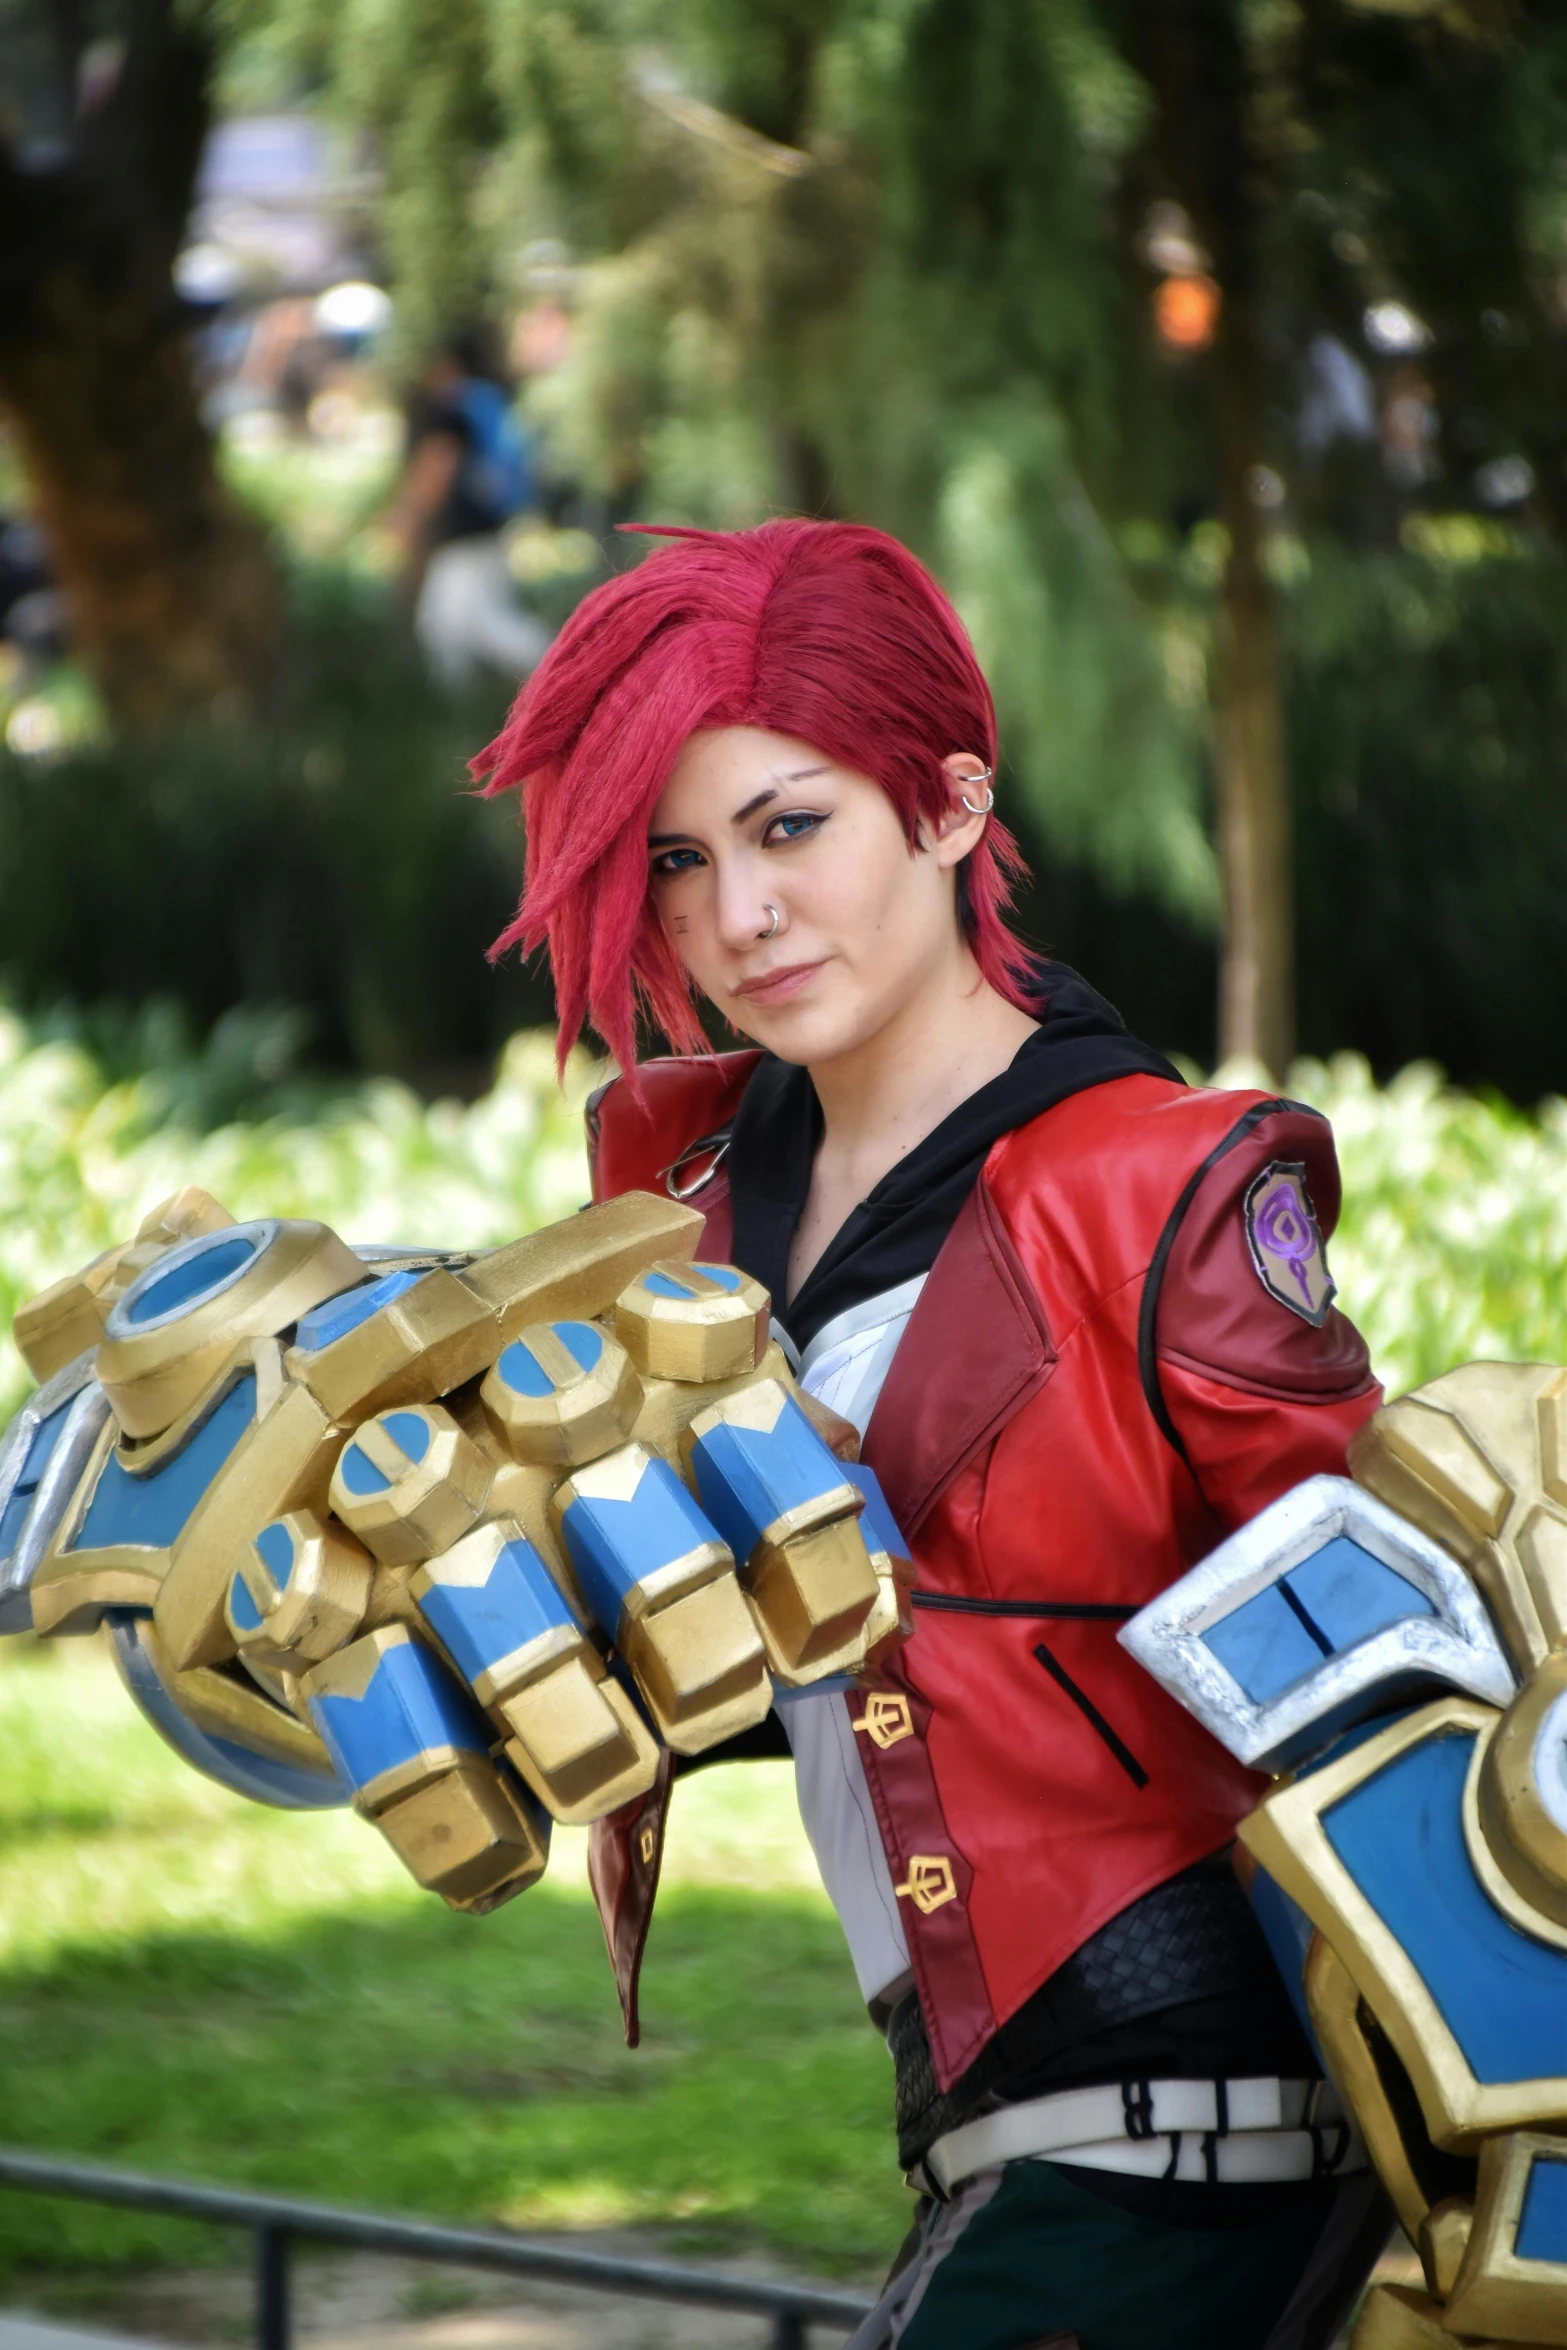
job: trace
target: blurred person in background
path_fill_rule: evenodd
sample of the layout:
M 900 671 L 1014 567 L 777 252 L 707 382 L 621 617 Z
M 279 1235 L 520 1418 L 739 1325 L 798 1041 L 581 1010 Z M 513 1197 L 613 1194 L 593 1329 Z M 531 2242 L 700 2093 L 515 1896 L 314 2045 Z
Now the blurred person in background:
M 560 301 L 547 297 L 531 303 L 517 314 L 510 340 L 510 358 L 516 374 L 525 380 L 551 374 L 570 354 L 573 332 L 571 315 Z
M 482 336 L 471 332 L 451 337 L 427 369 L 411 408 L 405 470 L 388 520 L 402 552 L 404 581 L 412 602 L 415 634 L 432 673 L 448 688 L 459 689 L 485 668 L 524 678 L 536 667 L 550 641 L 548 630 L 518 602 L 506 557 L 504 531 L 537 502 L 530 450 L 507 390 L 489 363 Z
M 281 417 L 290 433 L 300 439 L 308 437 L 310 405 L 325 381 L 331 358 L 330 348 L 319 327 L 315 299 L 291 295 L 263 305 L 251 322 L 242 357 L 234 372 L 235 387 L 247 402 L 271 407 Z

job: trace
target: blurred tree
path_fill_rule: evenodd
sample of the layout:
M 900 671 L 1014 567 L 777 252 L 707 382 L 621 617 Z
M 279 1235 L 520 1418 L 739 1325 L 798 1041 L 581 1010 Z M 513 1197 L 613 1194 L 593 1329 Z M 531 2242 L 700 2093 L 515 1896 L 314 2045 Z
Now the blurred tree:
M 1117 0 L 1098 13 L 1153 98 L 1141 139 L 1124 157 L 1123 191 L 1153 224 L 1174 198 L 1191 239 L 1185 254 L 1143 230 L 1143 259 L 1170 271 L 1159 293 L 1211 282 L 1214 330 L 1190 339 L 1205 391 L 1211 474 L 1227 541 L 1215 646 L 1213 777 L 1225 910 L 1220 1049 L 1249 1052 L 1281 1071 L 1295 1039 L 1291 822 L 1275 554 L 1286 498 L 1295 528 L 1364 549 L 1396 528 L 1400 507 L 1433 493 L 1443 507 L 1505 504 L 1538 489 L 1533 521 L 1559 551 L 1567 456 L 1557 383 L 1567 341 L 1563 175 L 1567 170 L 1567 25 L 1555 0 L 1167 0 L 1152 9 Z M 1381 357 L 1381 386 L 1364 363 Z
M 294 103 L 303 89 L 322 93 L 372 144 L 383 179 L 375 232 L 397 290 L 397 340 L 409 368 L 430 357 L 445 330 L 467 327 L 499 307 L 504 293 L 499 266 L 507 226 L 495 217 L 494 182 L 483 167 L 507 137 L 508 127 L 497 98 L 499 56 L 512 36 L 509 0 L 290 0 L 211 0 L 225 35 L 226 65 L 233 84 L 285 92 Z
M 900 533 L 937 563 L 972 625 L 1002 705 L 1014 774 L 1053 847 L 1094 862 L 1116 887 L 1153 889 L 1197 925 L 1212 923 L 1217 891 L 1202 809 L 1199 703 L 1184 614 L 1163 646 L 1140 606 L 1104 518 L 1080 488 L 1055 379 L 1076 371 L 1089 409 L 1113 390 L 1102 310 L 1117 292 L 1104 267 L 1081 109 L 1107 146 L 1141 100 L 1102 42 L 1088 59 L 1089 94 L 1063 86 L 1047 4 L 985 0 L 977 114 L 995 106 L 1002 251 L 990 253 L 984 207 L 952 261 L 934 248 L 940 210 L 920 112 L 945 106 L 943 43 L 968 52 L 966 22 L 950 13 L 905 87 L 877 49 L 909 45 L 901 19 L 885 35 L 842 0 L 779 0 L 739 13 L 695 0 L 545 0 L 508 10 L 465 0 L 433 17 L 427 0 L 255 0 L 257 19 L 326 82 L 354 121 L 374 125 L 387 174 L 401 307 L 423 329 L 462 317 L 483 274 L 515 300 L 526 288 L 526 247 L 547 240 L 584 255 L 571 359 L 535 389 L 559 469 L 613 510 L 736 525 L 778 507 L 865 515 Z M 1179 670 L 1184 705 L 1167 690 L 1165 653 Z M 415 97 L 415 43 L 433 86 Z M 942 127 L 938 142 L 949 159 L 964 130 Z
M 1222 904 L 1221 1045 L 1283 1068 L 1294 1038 L 1293 891 L 1281 591 L 1317 543 L 1393 551 L 1409 508 L 1518 504 L 1536 544 L 1555 546 L 1567 478 L 1567 424 L 1558 395 L 1567 257 L 1567 30 L 1557 0 L 813 0 L 543 0 L 432 11 L 432 0 L 272 0 L 361 117 L 379 122 L 392 180 L 398 261 L 421 317 L 469 296 L 481 243 L 498 284 L 526 239 L 552 233 L 586 256 L 573 357 L 535 395 L 567 471 L 651 517 L 737 524 L 780 506 L 875 519 L 926 554 L 953 590 L 997 689 L 1012 772 L 1049 847 L 1200 922 Z M 1204 776 L 1212 779 L 1218 873 L 1203 820 Z
M 194 382 L 187 315 L 172 281 L 208 123 L 212 41 L 198 11 L 160 0 L 11 0 L 0 14 L 0 413 L 14 431 L 70 612 L 74 642 L 119 721 L 142 727 L 194 709 L 246 708 L 267 676 L 282 616 L 277 578 L 260 535 L 240 514 L 220 485 Z

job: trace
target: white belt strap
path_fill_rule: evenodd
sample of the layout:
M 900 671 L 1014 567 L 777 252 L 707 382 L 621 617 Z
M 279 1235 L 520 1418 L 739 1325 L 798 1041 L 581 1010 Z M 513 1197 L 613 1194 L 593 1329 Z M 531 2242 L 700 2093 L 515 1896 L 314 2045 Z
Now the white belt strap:
M 924 2157 L 924 2167 L 945 2196 L 976 2173 L 1017 2159 L 1044 2159 L 1138 2175 L 1226 2182 L 1297 2179 L 1364 2168 L 1364 2152 L 1328 2083 L 1250 2077 L 1226 2081 L 1186 2080 L 1097 2085 L 1007 2106 L 941 2136 Z

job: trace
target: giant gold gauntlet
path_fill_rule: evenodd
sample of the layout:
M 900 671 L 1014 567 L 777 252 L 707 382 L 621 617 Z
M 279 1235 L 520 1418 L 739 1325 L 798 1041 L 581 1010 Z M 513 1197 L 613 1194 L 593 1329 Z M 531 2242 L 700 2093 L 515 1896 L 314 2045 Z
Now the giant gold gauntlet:
M 693 1754 L 761 1720 L 779 1679 L 795 1687 L 855 1668 L 899 1629 L 901 1597 L 886 1539 L 861 1537 L 860 1512 L 874 1481 L 851 1461 L 854 1431 L 801 1396 L 770 1333 L 767 1293 L 736 1269 L 691 1262 L 702 1218 L 675 1202 L 633 1193 L 486 1254 L 349 1248 L 322 1224 L 270 1220 L 239 1225 L 202 1192 L 185 1191 L 152 1213 L 134 1239 L 21 1309 L 14 1336 L 40 1383 L 0 1446 L 0 1629 L 82 1634 L 105 1624 L 131 1694 L 189 1761 L 259 1800 L 304 1807 L 348 1801 L 378 1825 L 416 1878 L 459 1908 L 484 1911 L 534 1881 L 546 1865 L 550 1821 L 591 1822 L 648 1791 L 664 1746 Z
M 1353 2350 L 1429 2350 L 1454 2342 L 1567 2344 L 1567 1371 L 1474 1363 L 1384 1407 L 1353 1441 L 1350 1479 L 1314 1477 L 1251 1522 L 1125 1627 L 1125 1645 L 1242 1760 L 1282 1775 L 1278 1787 L 1240 1827 L 1260 1916 L 1425 2271 L 1426 2293 L 1380 2285 L 1367 2298 Z

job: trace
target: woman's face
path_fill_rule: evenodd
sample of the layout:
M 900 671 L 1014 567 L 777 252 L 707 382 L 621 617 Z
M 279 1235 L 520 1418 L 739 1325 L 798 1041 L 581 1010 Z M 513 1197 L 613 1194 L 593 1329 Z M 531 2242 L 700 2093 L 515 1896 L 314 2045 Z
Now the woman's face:
M 982 772 L 979 758 L 957 753 L 945 763 L 953 788 L 951 813 L 938 828 L 921 827 L 921 847 L 911 850 L 893 803 L 880 785 L 794 738 L 751 727 L 699 730 L 683 746 L 649 825 L 651 902 L 695 984 L 733 1026 L 790 1063 L 823 1063 L 868 1042 L 931 987 L 975 974 L 955 916 L 955 868 L 983 833 L 983 821 L 964 810 L 958 794 Z

